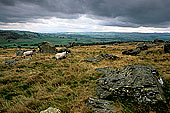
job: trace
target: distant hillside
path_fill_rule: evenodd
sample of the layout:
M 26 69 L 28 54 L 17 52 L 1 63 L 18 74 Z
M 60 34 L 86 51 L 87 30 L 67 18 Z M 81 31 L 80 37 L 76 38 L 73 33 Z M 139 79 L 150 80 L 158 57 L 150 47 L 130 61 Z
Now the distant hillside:
M 26 37 L 17 33 L 9 31 L 0 31 L 0 39 L 6 40 L 10 39 L 14 39 L 14 40 L 18 39 L 22 39 L 26 38 Z
M 77 33 L 73 32 L 53 33 L 38 33 L 26 31 L 24 31 L 0 30 L 0 45 L 2 46 L 15 47 L 19 45 L 28 47 L 38 45 L 36 44 L 43 41 L 47 41 L 59 46 L 66 45 L 69 43 L 75 42 L 78 43 L 93 44 L 98 43 L 118 41 L 124 42 L 125 41 L 152 41 L 155 39 L 160 39 L 166 41 L 170 40 L 170 33 L 126 33 L 108 32 L 81 32 Z
M 4 30 L 0 30 L 0 38 L 9 39 L 22 39 L 20 38 L 26 39 L 34 37 L 39 37 L 39 33 L 37 33 L 26 31 L 9 31 L 11 30 L 8 31 Z

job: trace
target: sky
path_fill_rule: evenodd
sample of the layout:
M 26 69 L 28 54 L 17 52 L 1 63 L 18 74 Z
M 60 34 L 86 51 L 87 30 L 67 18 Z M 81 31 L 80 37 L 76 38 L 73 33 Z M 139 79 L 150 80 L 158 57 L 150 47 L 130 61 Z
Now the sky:
M 168 32 L 170 33 L 170 0 L 0 0 L 0 30 L 20 30 L 38 32 L 46 33 L 67 32 L 139 32 L 150 33 L 157 32 L 161 33 Z

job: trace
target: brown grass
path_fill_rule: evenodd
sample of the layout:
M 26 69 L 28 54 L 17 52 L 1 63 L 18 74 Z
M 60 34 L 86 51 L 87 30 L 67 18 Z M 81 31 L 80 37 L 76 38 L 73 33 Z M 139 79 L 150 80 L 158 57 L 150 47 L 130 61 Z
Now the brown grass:
M 101 48 L 101 45 L 94 46 L 90 46 L 76 47 L 70 49 L 72 52 L 66 59 L 58 60 L 53 59 L 54 54 L 41 54 L 39 53 L 33 56 L 33 59 L 29 60 L 29 56 L 24 59 L 20 57 L 16 57 L 15 54 L 18 49 L 0 49 L 0 112 L 39 112 L 50 107 L 55 107 L 61 109 L 62 112 L 81 113 L 91 112 L 84 103 L 86 99 L 91 96 L 95 96 L 96 85 L 97 79 L 103 75 L 95 72 L 95 68 L 107 67 L 111 67 L 116 68 L 126 65 L 142 65 L 155 66 L 165 81 L 170 85 L 170 54 L 164 54 L 161 46 L 157 46 L 148 50 L 142 52 L 137 56 L 123 55 L 121 54 L 123 50 L 136 48 L 136 46 L 129 43 L 124 43 L 119 45 L 107 45 L 106 48 Z M 112 54 L 121 58 L 115 61 L 109 60 L 103 60 L 100 62 L 88 63 L 90 62 L 84 62 L 84 58 L 95 57 L 101 53 L 106 54 Z M 4 61 L 9 59 L 14 59 L 19 62 L 14 66 L 6 66 Z

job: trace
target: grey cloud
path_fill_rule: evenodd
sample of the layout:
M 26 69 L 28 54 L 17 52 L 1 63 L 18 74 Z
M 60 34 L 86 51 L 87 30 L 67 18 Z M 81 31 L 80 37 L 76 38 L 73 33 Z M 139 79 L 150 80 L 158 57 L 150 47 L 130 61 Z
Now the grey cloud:
M 168 0 L 0 0 L 0 22 L 6 22 L 4 23 L 15 22 L 24 22 L 32 20 L 30 19 L 43 18 L 55 17 L 62 18 L 78 18 L 80 14 L 85 14 L 97 19 L 103 19 L 103 21 L 101 25 L 113 26 L 134 27 L 144 26 L 157 27 L 169 27 L 170 25 L 170 14 L 169 16 L 170 8 L 170 1 Z M 121 19 L 117 20 L 114 19 L 119 17 L 121 17 Z
M 98 0 L 89 0 L 88 5 L 90 6 L 89 9 L 91 14 L 95 15 L 102 16 L 110 18 L 120 17 L 124 18 L 124 22 L 128 22 L 140 25 L 141 26 L 152 26 L 159 27 L 159 25 L 164 23 L 170 21 L 170 14 L 169 16 L 170 9 L 169 4 L 170 6 L 170 1 L 168 0 L 128 0 L 101 0 L 99 3 Z

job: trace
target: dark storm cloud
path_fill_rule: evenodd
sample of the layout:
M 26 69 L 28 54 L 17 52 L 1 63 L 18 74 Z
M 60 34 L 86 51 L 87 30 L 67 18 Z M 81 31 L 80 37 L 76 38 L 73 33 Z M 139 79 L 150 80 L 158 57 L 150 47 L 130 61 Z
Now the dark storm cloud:
M 170 26 L 168 23 L 170 22 L 170 14 L 169 16 L 170 8 L 170 0 L 0 0 L 0 22 L 22 22 L 31 21 L 31 19 L 42 18 L 56 17 L 61 18 L 78 18 L 80 14 L 84 14 L 89 15 L 89 17 L 95 18 L 97 19 L 101 19 L 104 21 L 100 24 L 103 25 L 113 26 L 134 27 L 143 26 L 162 27 L 166 27 Z

